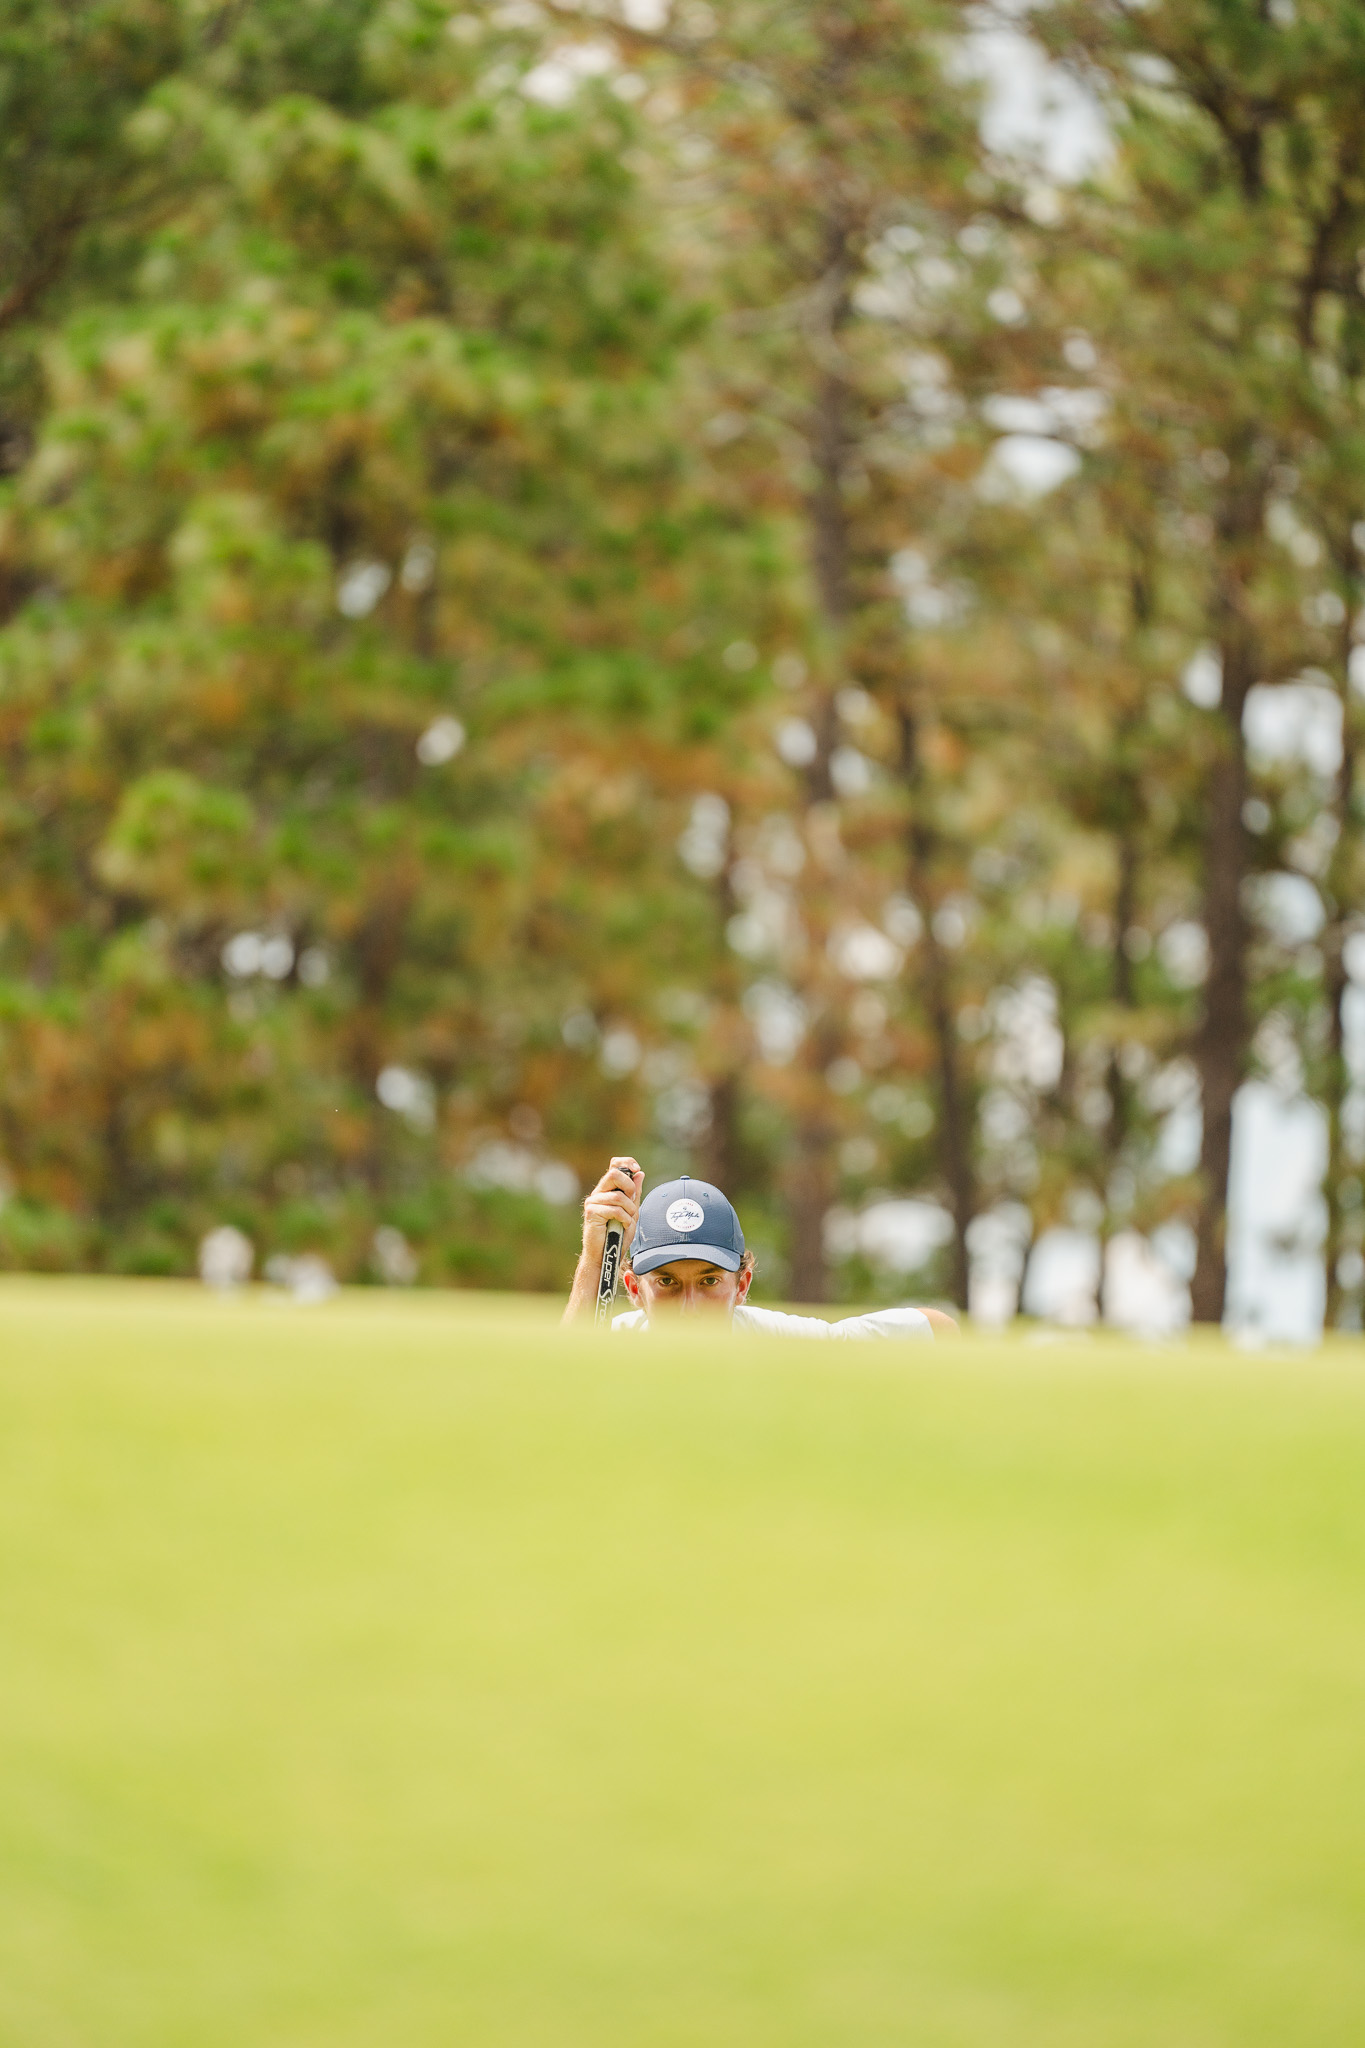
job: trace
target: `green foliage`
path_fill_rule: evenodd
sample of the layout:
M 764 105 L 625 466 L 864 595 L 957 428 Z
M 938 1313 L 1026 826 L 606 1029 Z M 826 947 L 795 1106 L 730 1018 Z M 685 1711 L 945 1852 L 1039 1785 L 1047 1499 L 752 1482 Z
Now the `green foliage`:
M 1220 1315 L 1231 1102 L 1248 1074 L 1307 1089 L 1328 1117 L 1329 1314 L 1357 1316 L 1360 1149 L 1347 968 L 1362 883 L 1355 644 L 1365 506 L 1361 28 L 1350 6 L 1039 6 L 1029 30 L 1088 79 L 1112 129 L 1109 164 L 1073 187 L 985 152 L 961 36 L 974 17 L 948 0 L 678 8 L 666 22 L 416 0 L 52 6 L 3 0 L 0 41 L 0 1150 L 13 1186 L 0 1237 L 5 1262 L 187 1271 L 204 1230 L 230 1220 L 265 1253 L 322 1252 L 349 1277 L 383 1277 L 376 1231 L 401 1231 L 406 1269 L 467 1284 L 559 1284 L 573 1245 L 573 1190 L 623 1147 L 724 1180 L 754 1220 L 772 1280 L 814 1297 L 897 1285 L 860 1250 L 832 1272 L 827 1249 L 877 1193 L 930 1195 L 953 1222 L 924 1279 L 965 1299 L 981 1233 L 1004 1230 L 1023 1265 L 1047 1230 L 1194 1234 L 1196 1314 Z M 1243 730 L 1249 693 L 1305 678 L 1342 707 L 1341 768 L 1257 756 Z M 1021 433 L 1068 451 L 1046 495 L 1011 477 L 1008 442 Z M 1287 883 L 1315 894 L 1323 927 L 1311 946 L 1275 917 Z M 1198 1089 L 1205 1139 L 1197 1169 L 1167 1143 Z M 1193 662 L 1222 680 L 1218 702 L 1180 687 Z

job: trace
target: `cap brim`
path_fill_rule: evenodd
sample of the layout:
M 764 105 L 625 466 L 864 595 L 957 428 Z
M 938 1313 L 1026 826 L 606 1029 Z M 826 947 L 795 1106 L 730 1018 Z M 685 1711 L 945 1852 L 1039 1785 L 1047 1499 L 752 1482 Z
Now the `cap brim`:
M 639 1253 L 630 1255 L 630 1264 L 637 1277 L 666 1265 L 682 1261 L 696 1261 L 714 1264 L 729 1272 L 739 1271 L 745 1254 L 732 1249 L 687 1241 L 641 1249 Z

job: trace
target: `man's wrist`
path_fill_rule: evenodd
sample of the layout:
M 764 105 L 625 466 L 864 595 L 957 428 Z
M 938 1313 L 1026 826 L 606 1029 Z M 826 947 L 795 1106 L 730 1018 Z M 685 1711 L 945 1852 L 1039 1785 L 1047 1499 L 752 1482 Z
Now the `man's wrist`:
M 594 1305 L 595 1283 L 591 1270 L 591 1263 L 586 1252 L 581 1253 L 574 1273 L 568 1298 L 561 1320 L 566 1324 L 579 1319 Z

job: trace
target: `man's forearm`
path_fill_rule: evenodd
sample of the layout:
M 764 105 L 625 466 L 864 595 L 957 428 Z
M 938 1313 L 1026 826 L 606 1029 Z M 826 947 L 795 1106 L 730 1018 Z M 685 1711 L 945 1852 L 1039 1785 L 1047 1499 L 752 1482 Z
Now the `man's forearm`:
M 623 1247 L 630 1244 L 638 1218 L 640 1193 L 645 1177 L 636 1160 L 625 1155 L 613 1158 L 610 1167 L 585 1201 L 583 1246 L 561 1322 L 566 1325 L 594 1317 L 609 1231 L 620 1231 Z
M 596 1272 L 586 1252 L 580 1256 L 574 1275 L 570 1292 L 561 1320 L 563 1326 L 579 1321 L 591 1319 L 595 1309 L 600 1261 Z

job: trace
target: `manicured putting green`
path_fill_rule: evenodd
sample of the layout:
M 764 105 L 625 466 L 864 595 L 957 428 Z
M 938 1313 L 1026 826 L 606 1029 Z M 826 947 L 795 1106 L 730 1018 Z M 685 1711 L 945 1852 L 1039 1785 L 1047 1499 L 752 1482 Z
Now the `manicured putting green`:
M 368 1296 L 311 1311 L 152 1285 L 10 1281 L 0 1286 L 0 2039 L 7 2048 L 998 2048 L 1338 2048 L 1365 2037 L 1365 1355 L 1250 1359 L 1208 1350 L 806 1347 L 563 1341 L 539 1304 Z

